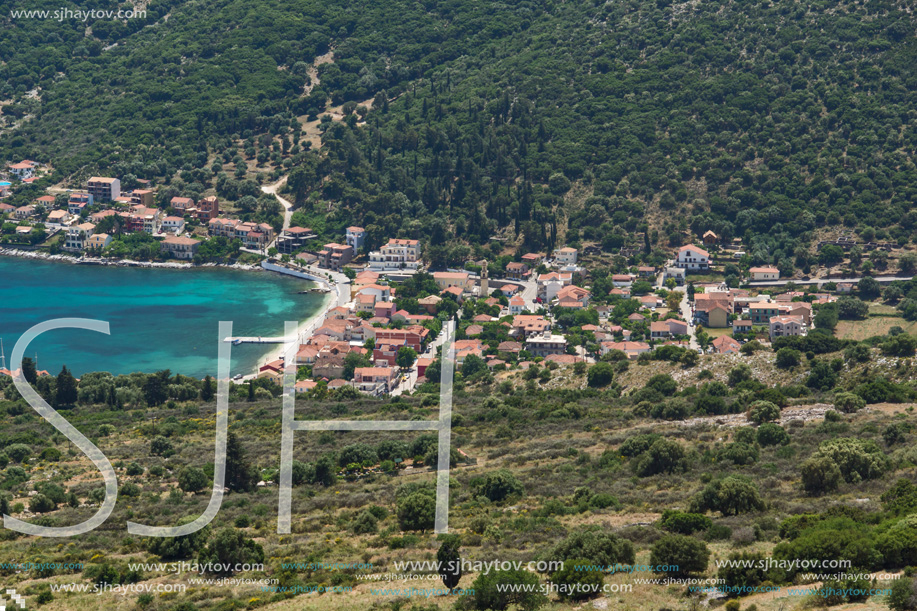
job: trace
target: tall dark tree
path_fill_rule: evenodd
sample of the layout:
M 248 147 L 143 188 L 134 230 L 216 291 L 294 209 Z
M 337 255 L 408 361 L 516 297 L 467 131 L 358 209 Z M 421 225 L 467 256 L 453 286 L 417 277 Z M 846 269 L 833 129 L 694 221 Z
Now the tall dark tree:
M 21 367 L 22 373 L 26 381 L 31 384 L 35 384 L 38 378 L 35 362 L 29 357 L 23 357 Z
M 235 433 L 230 432 L 227 437 L 226 460 L 226 474 L 225 478 L 227 487 L 234 491 L 250 491 L 254 489 L 258 480 L 258 476 L 252 466 L 247 460 L 244 450 Z
M 202 383 L 201 393 L 201 399 L 204 401 L 208 401 L 212 400 L 214 396 L 214 392 L 212 380 L 211 375 L 206 375 Z
M 143 385 L 143 393 L 148 406 L 157 406 L 162 404 L 168 399 L 167 384 L 171 374 L 170 370 L 163 370 L 148 375 Z
M 441 545 L 437 553 L 437 557 L 439 572 L 444 585 L 448 588 L 455 588 L 458 584 L 462 576 L 461 559 L 460 553 L 461 539 L 459 535 L 453 534 L 440 535 Z
M 69 407 L 76 404 L 78 397 L 77 381 L 65 365 L 64 365 L 56 380 L 56 398 L 55 405 Z

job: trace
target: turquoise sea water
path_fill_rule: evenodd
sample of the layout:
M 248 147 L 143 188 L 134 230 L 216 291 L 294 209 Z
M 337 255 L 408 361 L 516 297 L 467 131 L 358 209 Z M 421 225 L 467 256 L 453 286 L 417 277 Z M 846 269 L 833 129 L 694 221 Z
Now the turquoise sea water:
M 305 320 L 321 307 L 323 295 L 296 293 L 313 285 L 305 281 L 273 273 L 210 268 L 187 270 L 105 267 L 0 257 L 0 331 L 7 362 L 20 335 L 33 325 L 56 318 L 75 317 L 108 321 L 111 335 L 79 330 L 54 330 L 36 338 L 26 350 L 26 356 L 38 356 L 38 367 L 56 375 L 65 363 L 78 376 L 91 371 L 109 371 L 116 374 L 165 369 L 195 377 L 216 375 L 219 321 L 232 321 L 234 336 L 282 336 L 285 320 Z M 268 351 L 276 351 L 280 345 L 244 344 L 232 347 L 232 374 L 250 372 Z

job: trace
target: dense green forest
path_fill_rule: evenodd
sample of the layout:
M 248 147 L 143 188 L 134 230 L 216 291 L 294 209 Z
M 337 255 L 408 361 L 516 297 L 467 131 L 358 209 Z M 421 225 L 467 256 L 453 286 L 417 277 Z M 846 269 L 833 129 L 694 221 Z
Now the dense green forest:
M 561 233 L 566 242 L 594 239 L 613 251 L 631 234 L 649 229 L 653 248 L 684 242 L 684 232 L 712 229 L 723 237 L 743 237 L 755 262 L 807 264 L 798 247 L 824 225 L 875 229 L 876 238 L 908 243 L 917 228 L 914 119 L 917 90 L 917 20 L 900 1 L 804 1 L 679 3 L 642 0 L 602 3 L 521 2 L 509 4 L 388 0 L 371 4 L 227 0 L 206 2 L 151 2 L 145 19 L 92 23 L 89 37 L 81 23 L 0 18 L 0 95 L 5 125 L 18 124 L 0 139 L 0 158 L 33 158 L 52 163 L 61 176 L 81 176 L 97 171 L 154 179 L 193 193 L 215 188 L 231 200 L 237 187 L 221 163 L 257 156 L 274 166 L 274 177 L 290 171 L 290 188 L 303 209 L 300 218 L 330 235 L 357 221 L 368 228 L 370 248 L 392 236 L 424 238 L 434 263 L 458 262 L 469 252 L 457 243 L 484 244 L 494 235 L 523 236 L 526 249 L 552 247 Z M 322 149 L 298 146 L 301 123 L 342 102 L 346 121 L 322 123 Z M 310 63 L 331 49 L 335 61 L 318 66 L 318 85 L 309 78 Z M 353 114 L 366 100 L 374 100 L 368 113 Z

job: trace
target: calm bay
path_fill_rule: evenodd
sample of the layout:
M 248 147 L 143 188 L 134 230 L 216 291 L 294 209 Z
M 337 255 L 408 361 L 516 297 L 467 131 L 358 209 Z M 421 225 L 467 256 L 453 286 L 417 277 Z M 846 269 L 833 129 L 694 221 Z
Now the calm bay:
M 82 265 L 0 256 L 0 331 L 8 367 L 15 341 L 33 325 L 56 318 L 74 317 L 108 321 L 111 335 L 79 330 L 54 330 L 35 339 L 26 350 L 26 356 L 38 356 L 38 367 L 56 375 L 65 363 L 77 376 L 93 371 L 107 371 L 117 374 L 166 370 L 199 378 L 216 374 L 219 321 L 232 321 L 235 336 L 282 336 L 285 320 L 304 321 L 322 307 L 323 295 L 297 293 L 313 286 L 305 281 L 273 273 L 217 268 L 200 268 L 185 270 Z M 280 345 L 245 344 L 232 347 L 232 374 L 249 374 L 271 348 L 275 353 Z

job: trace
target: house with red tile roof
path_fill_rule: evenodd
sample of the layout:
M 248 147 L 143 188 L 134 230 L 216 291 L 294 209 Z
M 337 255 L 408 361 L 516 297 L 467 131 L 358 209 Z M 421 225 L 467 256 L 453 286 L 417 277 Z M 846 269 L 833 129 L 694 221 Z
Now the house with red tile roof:
M 741 347 L 740 343 L 728 335 L 723 335 L 713 340 L 712 345 L 715 352 L 719 354 L 723 354 L 738 353 Z

